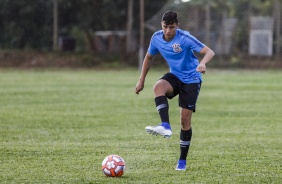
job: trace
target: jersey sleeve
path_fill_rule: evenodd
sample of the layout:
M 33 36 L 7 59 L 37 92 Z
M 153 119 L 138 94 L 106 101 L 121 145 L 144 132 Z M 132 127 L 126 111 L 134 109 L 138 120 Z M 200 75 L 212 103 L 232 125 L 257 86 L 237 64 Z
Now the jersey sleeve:
M 199 53 L 205 46 L 205 44 L 201 43 L 198 39 L 193 36 L 189 34 L 189 36 L 188 36 L 190 40 L 189 44 L 191 49 L 194 51 L 198 52 Z
M 158 53 L 159 51 L 156 46 L 156 43 L 154 35 L 153 35 L 150 41 L 149 48 L 148 46 L 148 51 L 147 52 L 152 55 L 154 55 Z

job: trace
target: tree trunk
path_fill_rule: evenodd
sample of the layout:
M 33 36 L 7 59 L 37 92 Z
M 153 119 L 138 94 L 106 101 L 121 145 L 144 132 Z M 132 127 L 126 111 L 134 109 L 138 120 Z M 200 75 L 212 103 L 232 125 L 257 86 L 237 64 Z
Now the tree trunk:
M 88 42 L 89 48 L 90 50 L 94 52 L 96 49 L 94 42 L 94 38 L 93 37 L 89 31 L 90 30 L 85 30 L 86 42 Z
M 138 62 L 139 70 L 141 70 L 143 64 L 144 54 L 144 0 L 140 0 L 140 33 L 139 50 L 139 60 Z
M 133 0 L 128 0 L 128 5 L 127 22 L 127 27 L 126 44 L 126 52 L 128 55 L 131 51 L 132 53 L 132 44 L 131 46 L 132 40 L 131 42 L 132 36 L 132 32 L 133 16 Z
M 58 0 L 53 0 L 53 4 L 54 2 L 53 7 L 53 49 L 54 51 L 58 50 Z
M 205 13 L 206 17 L 205 27 L 206 29 L 205 44 L 209 46 L 210 48 L 210 30 L 211 20 L 210 16 L 211 18 L 210 9 L 210 1 L 208 1 L 205 7 L 206 15 Z

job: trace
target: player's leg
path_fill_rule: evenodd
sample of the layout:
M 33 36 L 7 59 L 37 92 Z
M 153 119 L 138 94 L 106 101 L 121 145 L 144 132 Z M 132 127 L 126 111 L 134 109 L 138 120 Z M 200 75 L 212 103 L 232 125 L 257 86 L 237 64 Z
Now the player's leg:
M 160 79 L 153 87 L 155 100 L 155 104 L 158 112 L 159 112 L 160 118 L 162 123 L 170 123 L 169 120 L 169 106 L 168 101 L 166 96 L 169 95 L 173 94 L 173 89 L 169 82 L 163 79 Z
M 201 83 L 197 84 L 187 84 L 180 90 L 179 97 L 179 105 L 181 108 L 180 112 L 181 116 L 181 121 L 180 119 L 181 124 L 180 137 L 180 155 L 176 169 L 177 170 L 186 170 L 186 161 L 189 150 L 191 140 L 192 136 L 192 127 L 191 123 L 192 117 L 193 112 L 195 112 L 196 104 L 200 89 L 201 85 Z
M 180 112 L 181 116 L 181 121 L 180 140 L 180 156 L 177 165 L 176 170 L 186 170 L 186 161 L 189 149 L 192 136 L 192 132 L 191 123 L 192 115 L 193 111 L 189 109 L 181 108 Z
M 181 130 L 186 131 L 190 129 L 191 129 L 191 125 L 192 115 L 193 111 L 189 109 L 181 108 L 180 109 L 180 116 Z
M 157 81 L 155 85 L 153 87 L 154 94 L 155 98 L 161 96 L 172 96 L 173 94 L 173 88 L 171 84 L 165 79 L 161 78 L 161 79 Z
M 153 89 L 154 90 L 155 102 L 157 110 L 159 113 L 161 121 L 161 124 L 157 126 L 148 126 L 145 128 L 148 134 L 149 133 L 155 135 L 161 135 L 167 138 L 171 136 L 172 133 L 170 125 L 169 116 L 169 106 L 168 102 L 167 97 L 168 96 L 172 98 L 174 96 L 173 93 L 173 88 L 171 84 L 172 79 L 176 76 L 172 76 L 172 74 L 166 74 L 159 80 L 157 82 L 154 86 Z

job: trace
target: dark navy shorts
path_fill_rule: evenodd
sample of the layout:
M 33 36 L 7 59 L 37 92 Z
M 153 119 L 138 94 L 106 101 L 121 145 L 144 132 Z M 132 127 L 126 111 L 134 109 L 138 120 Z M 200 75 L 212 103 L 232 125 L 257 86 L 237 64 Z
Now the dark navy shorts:
M 169 82 L 171 85 L 173 89 L 173 94 L 168 96 L 169 95 L 165 96 L 170 99 L 174 98 L 175 96 L 179 95 L 178 102 L 179 102 L 179 106 L 183 108 L 192 110 L 194 113 L 196 109 L 196 104 L 200 90 L 201 86 L 201 82 L 197 83 L 185 84 L 174 75 L 172 73 L 168 73 L 163 76 L 159 79 L 163 79 Z

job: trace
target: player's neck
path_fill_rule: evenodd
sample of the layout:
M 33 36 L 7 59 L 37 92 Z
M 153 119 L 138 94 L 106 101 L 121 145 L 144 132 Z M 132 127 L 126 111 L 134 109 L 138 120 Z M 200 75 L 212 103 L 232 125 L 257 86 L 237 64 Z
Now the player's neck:
M 168 42 L 172 40 L 173 39 L 175 35 L 171 36 L 172 37 L 167 37 L 164 35 L 163 34 L 163 39 Z

